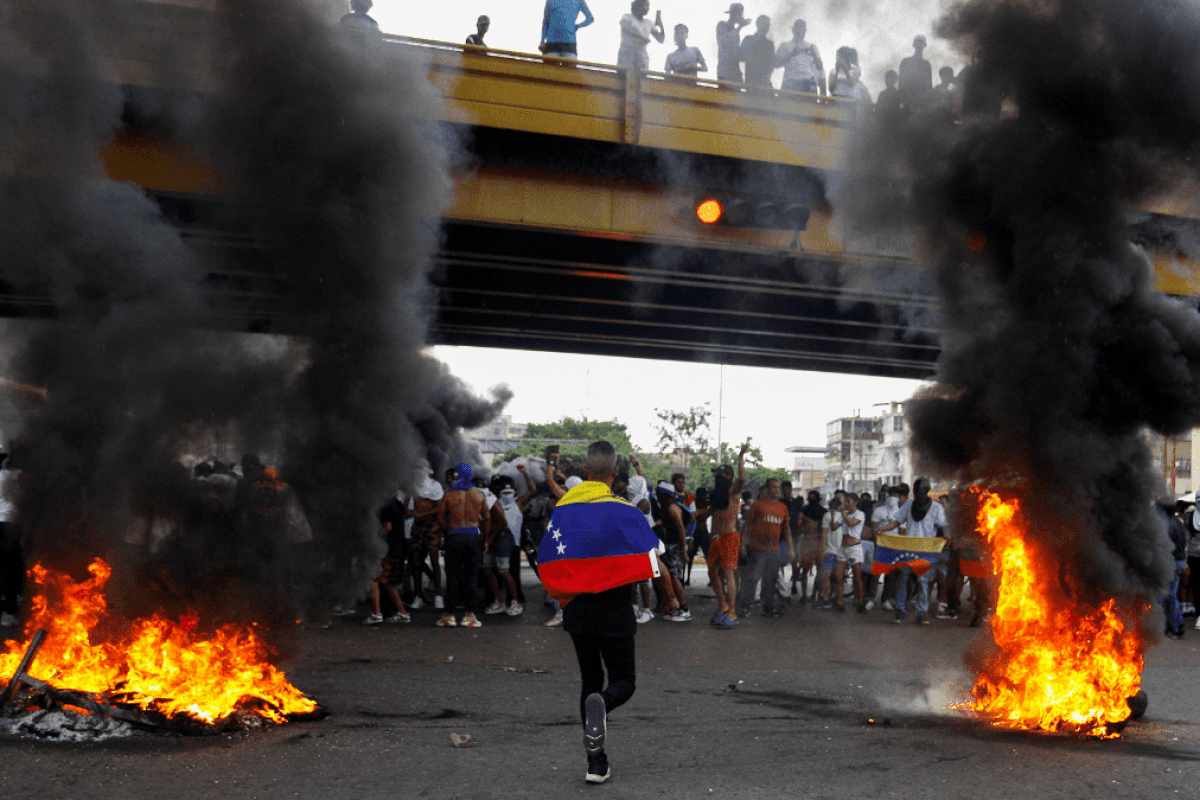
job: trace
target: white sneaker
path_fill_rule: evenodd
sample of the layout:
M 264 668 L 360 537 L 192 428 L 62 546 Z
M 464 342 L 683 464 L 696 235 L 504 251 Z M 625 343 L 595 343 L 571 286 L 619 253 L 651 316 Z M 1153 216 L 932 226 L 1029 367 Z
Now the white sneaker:
M 885 610 L 895 610 L 895 606 L 893 601 L 891 599 L 883 601 L 882 608 Z
M 484 613 L 489 615 L 503 613 L 506 611 L 506 607 L 498 601 L 495 601 L 484 609 Z
M 455 617 L 450 614 L 443 614 L 435 624 L 439 627 L 457 627 L 458 623 Z
M 638 609 L 636 617 L 636 622 L 640 624 L 648 622 L 654 619 L 654 614 L 648 609 Z
M 444 598 L 440 595 L 436 595 L 434 599 L 434 609 L 444 609 Z
M 416 595 L 413 599 L 409 606 L 410 609 L 420 609 L 424 607 L 425 603 L 420 595 Z
M 550 620 L 543 624 L 547 627 L 560 627 L 563 623 L 562 612 L 558 611 Z
M 674 622 L 683 622 L 691 620 L 691 613 L 687 610 L 680 610 L 674 613 L 666 615 L 664 618 Z
M 874 601 L 868 600 L 865 604 L 865 609 L 868 611 L 872 610 L 875 606 Z
M 1196 630 L 1200 630 L 1200 618 L 1198 618 L 1194 628 Z
M 473 613 L 467 611 L 459 623 L 459 627 L 477 628 L 482 627 L 482 624 Z
M 363 625 L 373 625 L 382 623 L 384 621 L 381 614 L 371 614 L 364 620 Z
M 522 614 L 524 610 L 523 606 L 514 599 L 505 612 L 508 616 L 518 616 Z

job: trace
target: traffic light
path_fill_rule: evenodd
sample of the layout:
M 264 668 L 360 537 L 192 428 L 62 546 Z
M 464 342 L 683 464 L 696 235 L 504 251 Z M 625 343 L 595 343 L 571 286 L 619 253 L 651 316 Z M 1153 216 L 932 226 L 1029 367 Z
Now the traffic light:
M 805 230 L 811 212 L 807 204 L 793 200 L 766 198 L 723 192 L 703 193 L 695 201 L 695 215 L 698 221 L 705 225 L 798 231 Z

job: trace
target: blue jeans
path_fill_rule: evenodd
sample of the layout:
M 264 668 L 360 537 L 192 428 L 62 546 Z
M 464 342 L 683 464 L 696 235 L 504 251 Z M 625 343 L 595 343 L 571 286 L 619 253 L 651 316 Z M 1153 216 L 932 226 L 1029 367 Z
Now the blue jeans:
M 1187 561 L 1176 561 L 1175 566 L 1174 578 L 1167 594 L 1161 601 L 1163 606 L 1165 619 L 1165 634 L 1182 635 L 1184 630 L 1181 606 L 1179 599 L 1179 592 L 1181 577 L 1186 566 Z
M 750 602 L 753 598 L 755 584 L 762 581 L 761 596 L 764 612 L 768 613 L 776 609 L 777 574 L 779 567 L 779 551 L 775 549 L 768 551 L 760 551 L 748 546 L 747 551 L 748 561 L 743 573 L 743 581 L 741 591 L 741 601 L 742 609 L 738 611 L 738 615 L 748 615 Z
M 931 569 L 917 579 L 917 593 L 914 599 L 915 610 L 916 614 L 928 614 L 928 585 L 934 571 Z M 896 608 L 901 614 L 906 613 L 906 604 L 908 589 L 908 580 L 913 571 L 910 567 L 904 566 L 898 572 L 896 591 Z

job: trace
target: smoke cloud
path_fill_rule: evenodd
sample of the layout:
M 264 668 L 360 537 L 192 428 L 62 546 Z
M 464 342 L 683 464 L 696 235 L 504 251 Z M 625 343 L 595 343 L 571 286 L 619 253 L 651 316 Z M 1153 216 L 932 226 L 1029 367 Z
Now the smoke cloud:
M 118 589 L 128 607 L 143 603 L 150 585 L 173 606 L 199 606 L 217 616 L 238 613 L 289 621 L 304 612 L 315 618 L 361 591 L 378 570 L 381 541 L 373 512 L 399 485 L 414 482 L 413 465 L 424 456 L 438 469 L 472 454 L 459 429 L 480 425 L 501 411 L 510 394 L 503 387 L 479 399 L 424 350 L 432 296 L 426 281 L 457 148 L 438 125 L 440 103 L 421 68 L 374 42 L 349 37 L 335 25 L 337 4 L 276 0 L 217 2 L 215 15 L 190 12 L 201 22 L 185 55 L 151 65 L 168 85 L 184 77 L 209 91 L 163 110 L 172 137 L 218 165 L 225 193 L 222 224 L 248 233 L 263 246 L 267 267 L 285 288 L 284 310 L 300 326 L 286 339 L 214 333 L 214 312 L 200 286 L 216 262 L 188 245 L 140 188 L 106 179 L 101 154 L 127 110 L 118 77 L 109 73 L 101 41 L 146 38 L 146 13 L 186 13 L 115 0 L 84 4 L 50 1 L 6 6 L 0 18 L 0 89 L 15 112 L 0 120 L 0 151 L 9 155 L 0 184 L 0 241 L 6 252 L 1 278 L 13 285 L 43 287 L 53 302 L 57 320 L 33 329 L 12 360 L 15 379 L 47 389 L 46 404 L 21 431 L 24 482 L 19 507 L 34 558 L 72 569 L 101 554 L 129 566 Z M 261 455 L 293 489 L 312 529 L 311 541 L 263 543 L 231 521 L 198 511 L 182 460 L 214 442 Z M 161 57 L 172 49 L 156 39 L 146 46 Z
M 1150 259 L 1128 240 L 1129 208 L 1166 188 L 1189 167 L 1198 137 L 1200 11 L 1185 0 L 1145 3 L 1103 0 L 1039 3 L 969 0 L 939 20 L 935 33 L 975 60 L 966 76 L 965 116 L 956 124 L 932 110 L 916 113 L 898 128 L 866 134 L 856 147 L 866 175 L 911 176 L 911 194 L 884 191 L 864 178 L 851 192 L 856 218 L 876 225 L 903 219 L 922 231 L 922 257 L 931 262 L 942 305 L 943 352 L 936 385 L 908 405 L 914 445 L 927 468 L 958 481 L 1022 488 L 1024 514 L 1074 577 L 1073 590 L 1083 595 L 1160 597 L 1173 573 L 1170 547 L 1148 504 L 1161 487 L 1140 432 L 1147 427 L 1170 435 L 1200 424 L 1200 322 L 1194 307 L 1154 291 Z M 1017 112 L 999 114 L 1002 99 Z

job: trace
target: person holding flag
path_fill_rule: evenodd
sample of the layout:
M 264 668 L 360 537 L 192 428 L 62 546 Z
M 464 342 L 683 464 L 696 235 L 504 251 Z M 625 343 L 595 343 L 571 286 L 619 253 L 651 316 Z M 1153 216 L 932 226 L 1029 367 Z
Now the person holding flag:
M 931 567 L 944 557 L 943 550 L 947 541 L 941 535 L 947 524 L 944 508 L 929 496 L 931 485 L 926 477 L 915 480 L 913 487 L 914 499 L 906 508 L 899 522 L 900 536 L 885 534 L 878 536 L 872 573 L 878 575 L 897 570 L 899 574 L 896 588 L 895 613 L 894 623 L 903 623 L 905 618 L 909 574 L 917 575 L 916 623 L 928 626 L 928 581 Z
M 549 594 L 563 607 L 563 627 L 571 637 L 581 672 L 580 706 L 588 765 L 585 781 L 603 784 L 612 774 L 604 748 L 608 713 L 627 702 L 634 693 L 636 675 L 634 641 L 637 625 L 630 599 L 630 585 L 651 577 L 661 584 L 666 569 L 658 558 L 663 548 L 639 508 L 612 493 L 612 485 L 617 469 L 617 453 L 608 441 L 597 441 L 588 446 L 584 482 L 566 492 L 554 509 L 538 552 L 539 574 Z M 677 605 L 669 589 L 663 588 L 668 604 Z

